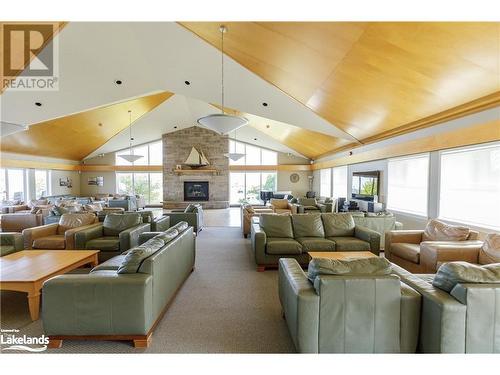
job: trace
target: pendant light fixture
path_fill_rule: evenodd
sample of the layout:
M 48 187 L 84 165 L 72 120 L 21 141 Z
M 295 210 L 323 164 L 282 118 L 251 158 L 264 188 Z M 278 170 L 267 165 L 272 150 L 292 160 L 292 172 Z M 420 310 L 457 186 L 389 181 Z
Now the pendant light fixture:
M 132 134 L 132 125 L 131 114 L 131 110 L 128 110 L 129 116 L 129 154 L 122 154 L 118 155 L 118 156 L 127 161 L 131 163 L 133 163 L 144 156 L 141 155 L 134 155 L 132 152 L 132 143 L 133 139 Z
M 221 134 L 227 134 L 243 126 L 248 124 L 248 120 L 244 117 L 227 114 L 224 111 L 224 34 L 228 31 L 225 25 L 221 25 L 219 29 L 221 36 L 221 107 L 221 113 L 212 114 L 202 117 L 197 120 L 198 124 L 199 124 L 215 131 Z
M 237 141 L 236 136 L 236 130 L 234 130 L 234 150 L 235 151 L 224 154 L 224 156 L 236 162 L 237 161 L 243 157 L 245 156 L 245 154 L 236 152 L 236 145 Z

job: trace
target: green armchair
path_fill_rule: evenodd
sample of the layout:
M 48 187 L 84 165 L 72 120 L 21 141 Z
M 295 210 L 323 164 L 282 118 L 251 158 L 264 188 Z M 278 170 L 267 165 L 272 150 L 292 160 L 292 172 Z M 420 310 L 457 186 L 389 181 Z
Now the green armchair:
M 203 227 L 203 207 L 199 204 L 191 204 L 184 210 L 173 210 L 170 212 L 163 215 L 169 217 L 169 225 L 172 226 L 178 223 L 183 221 L 187 222 L 189 226 L 192 226 L 195 233 L 199 233 Z
M 333 212 L 332 206 L 330 203 L 329 205 L 317 202 L 316 198 L 298 198 L 296 205 L 297 207 L 297 213 L 320 213 Z
M 21 233 L 9 232 L 2 232 L 0 235 L 0 256 L 4 256 L 18 251 L 23 250 L 23 237 Z
M 99 257 L 100 262 L 107 260 L 133 247 L 138 246 L 139 236 L 141 233 L 149 231 L 151 227 L 149 223 L 143 223 L 141 214 L 136 213 L 129 213 L 125 214 L 110 214 L 106 216 L 103 223 L 84 230 L 80 231 L 75 234 L 75 245 L 76 249 L 95 249 L 100 250 Z

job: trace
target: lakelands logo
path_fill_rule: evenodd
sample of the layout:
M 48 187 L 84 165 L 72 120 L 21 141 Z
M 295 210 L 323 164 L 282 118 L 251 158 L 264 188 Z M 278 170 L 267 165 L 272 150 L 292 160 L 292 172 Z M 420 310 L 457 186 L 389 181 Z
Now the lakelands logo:
M 30 91 L 50 90 L 51 91 L 58 90 L 58 41 L 56 25 L 50 24 L 38 24 L 32 23 L 15 24 L 3 23 L 1 26 L 3 37 L 3 48 L 2 75 L 2 86 L 11 90 Z
M 2 329 L 0 335 L 0 343 L 2 351 L 21 351 L 38 352 L 42 352 L 46 350 L 49 343 L 49 338 L 44 335 L 39 336 L 35 337 L 24 335 L 19 335 L 19 330 L 15 329 Z M 7 348 L 3 346 L 8 345 Z

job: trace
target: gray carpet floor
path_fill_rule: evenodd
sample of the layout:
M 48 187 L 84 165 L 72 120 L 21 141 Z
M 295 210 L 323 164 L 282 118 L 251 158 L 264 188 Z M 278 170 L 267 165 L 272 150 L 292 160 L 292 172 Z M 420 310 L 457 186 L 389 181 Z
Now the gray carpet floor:
M 294 347 L 288 332 L 285 321 L 281 317 L 281 309 L 278 297 L 277 284 L 277 271 L 256 272 L 249 239 L 242 238 L 240 228 L 218 227 L 207 227 L 200 234 L 197 240 L 196 269 L 188 278 L 153 334 L 151 346 L 146 349 L 134 349 L 130 342 L 88 341 L 65 341 L 62 348 L 47 351 L 54 353 L 251 353 L 294 353 Z M 38 336 L 43 333 L 41 321 L 31 322 L 28 311 L 26 294 L 3 291 L 1 295 L 1 325 L 3 329 L 20 329 L 19 334 Z

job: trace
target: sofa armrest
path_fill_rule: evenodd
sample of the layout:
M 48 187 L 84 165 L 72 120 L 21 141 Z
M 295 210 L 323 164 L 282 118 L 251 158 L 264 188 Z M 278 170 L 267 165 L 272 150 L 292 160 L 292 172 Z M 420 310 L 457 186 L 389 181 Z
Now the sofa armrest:
M 251 239 L 252 247 L 254 251 L 255 260 L 258 265 L 263 264 L 266 256 L 265 253 L 266 243 L 267 239 L 266 234 L 262 229 L 258 223 L 251 223 Z
M 146 242 L 150 239 L 162 233 L 162 232 L 155 231 L 157 232 L 151 231 L 152 232 L 147 231 L 139 234 L 138 243 L 138 245 L 141 245 Z
M 9 249 L 10 250 L 3 250 L 0 254 L 0 256 L 8 255 L 8 254 L 22 250 L 23 250 L 24 246 L 23 240 L 23 236 L 21 233 L 13 232 L 0 232 L 0 239 L 2 247 L 5 246 L 13 246 L 13 251 Z
M 319 349 L 318 343 L 319 333 L 319 297 L 316 292 L 313 285 L 309 281 L 306 275 L 299 264 L 295 259 L 287 258 L 281 258 L 279 261 L 279 296 L 285 318 L 291 335 L 298 352 L 303 353 L 318 353 Z
M 150 231 L 152 226 L 148 223 L 140 224 L 127 229 L 119 233 L 120 251 L 123 252 L 134 247 L 139 245 L 139 237 L 141 233 Z
M 399 230 L 397 231 L 403 230 L 403 223 L 396 221 L 395 220 L 394 226 L 394 230 Z
M 391 243 L 408 243 L 419 244 L 422 240 L 422 235 L 424 231 L 422 230 L 393 230 L 385 232 L 385 237 L 384 252 L 386 257 L 390 260 L 391 252 Z
M 76 232 L 74 237 L 75 239 L 75 249 L 86 249 L 86 243 L 89 241 L 103 236 L 103 227 L 102 223 L 98 223 L 97 225 L 90 227 L 80 231 Z
M 54 223 L 25 229 L 22 232 L 24 240 L 24 245 L 25 249 L 32 249 L 33 242 L 35 239 L 49 236 L 57 234 L 58 224 Z
M 327 211 L 327 205 L 322 203 L 317 203 L 316 206 L 320 211 L 322 213 L 326 213 Z
M 361 226 L 356 225 L 354 231 L 354 236 L 359 239 L 365 241 L 369 243 L 371 252 L 377 255 L 381 254 L 380 253 L 380 234 L 374 230 Z
M 296 214 L 305 213 L 304 206 L 297 203 L 291 203 L 290 205 L 290 209 L 292 214 Z
M 437 273 L 438 263 L 456 261 L 463 261 L 471 263 L 478 263 L 479 252 L 484 242 L 475 240 L 476 241 L 425 241 L 420 244 L 420 261 L 424 268 L 423 273 Z
M 93 223 L 95 224 L 91 224 L 73 228 L 66 231 L 65 231 L 64 235 L 65 237 L 66 249 L 76 249 L 75 236 L 75 234 L 83 230 L 90 229 L 95 226 L 99 226 L 101 224 L 97 223 Z
M 160 232 L 165 231 L 170 227 L 170 220 L 169 216 L 160 216 L 162 217 L 158 217 L 154 218 L 151 224 L 152 228 L 152 230 Z
M 42 315 L 44 330 L 47 335 L 115 335 L 146 334 L 154 322 L 153 305 L 152 276 L 144 273 L 126 274 L 121 275 L 109 270 L 107 271 L 98 271 L 82 275 L 60 275 L 46 281 L 43 286 L 43 293 Z

